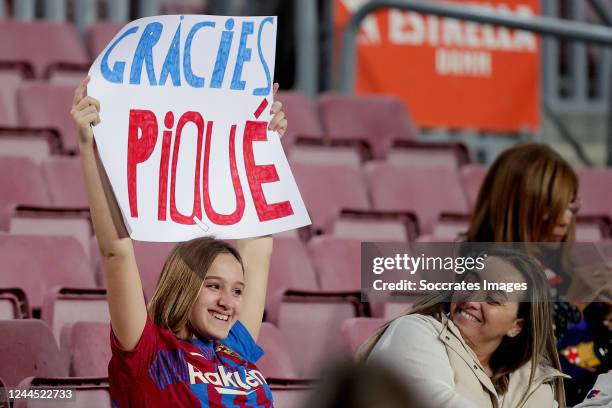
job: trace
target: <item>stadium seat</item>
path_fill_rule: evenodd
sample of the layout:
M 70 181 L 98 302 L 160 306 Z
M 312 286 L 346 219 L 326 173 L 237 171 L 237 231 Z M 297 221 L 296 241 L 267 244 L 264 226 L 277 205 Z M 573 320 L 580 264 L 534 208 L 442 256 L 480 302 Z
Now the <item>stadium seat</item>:
M 0 320 L 13 319 L 24 319 L 31 318 L 31 313 L 28 300 L 23 290 L 16 288 L 0 288 Z
M 33 163 L 30 159 L 23 157 L 3 157 L 0 161 L 0 191 L 3 191 L 0 195 L 0 229 L 7 230 L 10 214 L 13 208 L 20 204 L 34 206 L 48 206 L 50 203 L 49 195 L 39 167 Z
M 356 318 L 349 318 L 342 323 L 341 332 L 346 345 L 352 354 L 356 352 L 363 342 L 369 338 L 372 334 L 386 322 L 386 319 L 374 318 L 358 317 Z
M 9 387 L 15 387 L 24 378 L 30 376 L 67 376 L 67 367 L 63 364 L 58 347 L 48 326 L 43 321 L 36 319 L 14 319 L 12 320 L 0 320 L 0 356 L 0 375 Z
M 306 381 L 294 380 L 290 381 L 278 380 L 270 380 L 268 384 L 273 395 L 275 407 L 284 408 L 301 408 L 305 407 L 305 401 L 312 391 L 314 387 L 310 381 Z
M 124 24 L 115 22 L 105 21 L 99 21 L 87 27 L 86 38 L 86 43 L 89 56 L 92 61 L 99 55 L 110 42 L 116 34 L 120 31 Z
M 451 243 L 461 238 L 462 235 L 466 233 L 469 227 L 471 215 L 467 214 L 441 214 L 438 220 L 433 224 L 432 235 L 440 239 L 444 239 Z
M 356 240 L 337 238 L 323 235 L 314 237 L 308 242 L 308 247 L 311 254 L 313 263 L 317 272 L 321 289 L 325 291 L 359 291 L 361 287 L 361 242 Z
M 28 71 L 28 67 L 23 65 L 22 65 L 11 68 L 4 66 L 0 69 L 0 99 L 2 99 L 4 107 L 4 112 L 2 120 L 0 123 L 3 126 L 9 126 L 13 127 L 19 124 L 16 106 L 16 98 L 17 90 L 21 84 L 25 77 L 30 77 L 34 74 Z M 1 56 L 0 61 L 2 61 Z
M 66 325 L 81 321 L 110 323 L 110 318 L 106 294 L 106 289 L 76 288 L 52 288 L 46 293 L 41 311 L 41 319 L 45 321 L 50 327 L 57 342 L 61 348 L 60 337 L 61 329 Z
M 366 164 L 365 171 L 366 179 L 373 202 L 373 209 L 387 211 L 410 211 L 415 213 L 418 217 L 420 233 L 431 233 L 434 223 L 442 213 L 468 213 L 465 195 L 461 189 L 457 172 L 445 167 L 427 168 L 415 168 L 407 166 L 400 166 L 382 162 L 371 162 Z
M 48 289 L 57 286 L 95 288 L 93 272 L 81 246 L 76 239 L 69 237 L 7 234 L 0 234 L 0 257 L 3 261 L 0 265 L 0 287 L 20 287 L 25 291 L 34 312 L 42 306 L 44 296 Z
M 486 166 L 478 164 L 470 164 L 460 167 L 460 177 L 462 186 L 466 196 L 469 208 L 473 208 L 477 198 L 478 192 L 488 170 Z
M 295 163 L 291 167 L 300 191 L 310 215 L 315 230 L 329 230 L 334 219 L 342 209 L 368 210 L 370 207 L 366 189 L 361 170 L 346 165 L 332 164 L 322 164 L 310 165 Z
M 291 123 L 282 139 L 282 143 L 286 151 L 290 151 L 298 136 L 307 136 L 317 138 L 323 138 L 323 130 L 315 109 L 309 99 L 301 93 L 294 91 L 278 91 L 275 99 L 281 101 L 283 105 L 283 110 L 288 118 L 290 118 Z
M 167 258 L 175 243 L 166 243 L 146 242 L 134 241 L 134 246 L 137 263 L 141 277 L 144 292 L 147 299 L 150 299 L 154 292 L 160 274 Z
M 330 293 L 311 293 L 289 292 L 284 297 L 281 303 L 278 322 L 278 328 L 284 335 L 287 341 L 292 358 L 301 378 L 314 378 L 319 377 L 321 366 L 348 358 L 348 351 L 342 341 L 340 330 L 341 323 L 348 318 L 365 315 L 366 311 L 358 293 L 350 295 L 342 295 Z
M 62 353 L 68 359 L 69 375 L 79 377 L 104 377 L 108 375 L 108 365 L 111 357 L 110 334 L 110 324 L 101 322 L 80 321 L 72 324 L 66 325 L 62 328 L 61 335 L 61 344 L 60 349 Z
M 17 91 L 17 99 L 18 115 L 22 126 L 41 128 L 50 128 L 58 131 L 61 139 L 63 150 L 69 152 L 75 152 L 78 146 L 78 142 L 76 132 L 69 111 L 72 102 L 74 91 L 74 86 L 70 85 L 58 85 L 50 83 L 37 81 L 32 83 L 22 84 Z
M 363 241 L 378 242 L 403 242 L 416 240 L 418 224 L 417 223 L 416 216 L 411 213 L 398 213 L 388 212 L 366 211 L 345 210 L 334 220 L 331 235 L 337 238 L 342 238 L 355 239 Z
M 394 140 L 403 139 L 412 140 L 416 139 L 416 133 L 413 122 L 407 109 L 401 100 L 396 97 L 385 95 L 373 95 L 365 96 L 345 95 L 334 93 L 325 93 L 320 96 L 318 105 L 320 118 L 327 136 L 331 139 L 359 139 L 368 141 L 375 159 L 382 159 L 386 156 Z
M 29 65 L 36 78 L 48 78 L 56 71 L 66 69 L 80 69 L 86 71 L 89 61 L 82 46 L 76 31 L 71 24 L 63 22 L 52 22 L 39 20 L 29 21 L 24 21 L 5 19 L 0 21 L 0 36 L 3 40 L 0 44 L 0 60 L 5 65 L 9 63 Z M 63 105 L 64 109 L 70 105 Z
M 282 334 L 276 326 L 268 322 L 264 322 L 261 327 L 257 343 L 264 351 L 264 355 L 257 363 L 260 370 L 265 374 L 266 378 L 287 379 L 293 379 L 297 378 L 297 373 L 292 361 L 286 341 Z
M 88 208 L 87 192 L 79 157 L 53 156 L 42 163 L 41 167 L 43 176 L 48 186 L 52 205 L 57 207 L 80 208 Z M 65 181 L 70 180 L 70 182 Z
M 59 134 L 51 129 L 43 129 L 4 127 L 0 127 L 0 159 L 9 156 L 24 157 L 28 158 L 37 164 L 49 159 L 51 155 L 59 153 L 61 143 L 59 138 Z
M 349 166 L 358 169 L 365 160 L 370 160 L 372 155 L 368 144 L 357 142 L 337 140 L 329 141 L 318 138 L 309 138 L 299 136 L 287 156 L 290 164 L 298 163 L 315 165 L 316 164 L 340 164 Z
M 27 377 L 19 384 L 19 388 L 30 389 L 42 388 L 47 389 L 72 389 L 75 393 L 75 400 L 66 402 L 65 405 L 59 404 L 57 400 L 44 401 L 38 400 L 21 400 L 15 403 L 13 408 L 55 408 L 61 405 L 72 408 L 112 408 L 109 390 L 108 378 L 102 378 L 89 377 L 79 378 L 51 378 Z
M 601 168 L 582 168 L 577 170 L 579 181 L 579 188 L 578 195 L 582 201 L 582 205 L 579 214 L 582 215 L 606 215 L 612 218 L 612 170 Z
M 414 167 L 448 167 L 452 169 L 456 169 L 470 162 L 470 155 L 467 146 L 462 143 L 440 142 L 427 142 L 411 140 L 396 140 L 387 155 L 386 161 L 390 163 L 400 165 L 407 164 Z
M 91 247 L 90 242 L 93 232 L 88 210 L 76 210 L 59 208 L 18 206 L 12 213 L 10 217 L 9 232 L 18 234 L 70 236 L 78 240 L 88 258 L 90 257 Z
M 300 240 L 296 238 L 275 238 L 274 243 L 274 250 L 272 254 L 271 261 L 266 300 L 266 320 L 276 324 L 278 316 L 278 311 L 283 294 L 287 290 L 307 290 L 316 291 L 319 287 L 317 280 L 316 273 L 305 244 Z

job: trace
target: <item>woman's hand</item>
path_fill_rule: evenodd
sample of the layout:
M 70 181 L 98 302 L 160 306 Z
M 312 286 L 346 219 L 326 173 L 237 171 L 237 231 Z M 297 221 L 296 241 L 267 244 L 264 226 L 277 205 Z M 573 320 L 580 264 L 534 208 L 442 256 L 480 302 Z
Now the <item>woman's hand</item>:
M 270 113 L 274 115 L 272 119 L 269 123 L 268 129 L 278 132 L 281 138 L 286 133 L 288 123 L 284 113 L 281 109 L 282 109 L 282 104 L 280 101 L 276 101 L 272 104 Z M 279 88 L 279 84 L 274 82 L 273 87 L 273 93 L 275 96 Z
M 86 146 L 91 146 L 93 141 L 93 132 L 90 126 L 100 124 L 100 115 L 99 117 L 100 104 L 98 100 L 89 96 L 85 96 L 86 85 L 89 83 L 90 78 L 89 76 L 82 80 L 76 89 L 74 95 L 71 113 L 79 138 L 79 144 L 81 147 Z

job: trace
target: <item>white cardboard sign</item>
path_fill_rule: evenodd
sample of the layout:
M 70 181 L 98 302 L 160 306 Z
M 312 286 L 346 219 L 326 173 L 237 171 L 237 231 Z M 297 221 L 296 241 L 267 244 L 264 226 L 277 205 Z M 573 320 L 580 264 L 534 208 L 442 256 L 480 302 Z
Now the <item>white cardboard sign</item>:
M 207 234 L 223 239 L 240 238 L 276 233 L 310 224 L 308 215 L 276 133 L 267 130 L 273 98 L 272 89 L 277 21 L 275 17 L 236 17 L 193 15 L 145 17 L 127 24 L 115 37 L 91 66 L 88 94 L 100 100 L 102 122 L 93 129 L 100 156 L 132 238 L 145 241 L 183 241 Z

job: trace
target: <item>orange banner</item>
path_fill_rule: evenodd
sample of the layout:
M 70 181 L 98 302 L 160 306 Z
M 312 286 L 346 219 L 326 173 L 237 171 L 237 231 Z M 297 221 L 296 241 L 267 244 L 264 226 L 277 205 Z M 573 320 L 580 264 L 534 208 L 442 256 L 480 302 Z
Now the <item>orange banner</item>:
M 370 15 L 363 21 L 358 39 L 356 89 L 359 94 L 378 93 L 390 93 L 400 96 L 409 107 L 418 126 L 423 128 L 442 127 L 507 132 L 529 129 L 535 132 L 539 127 L 539 52 L 540 44 L 538 36 L 533 33 L 392 9 L 384 9 Z M 453 0 L 453 2 L 487 7 L 516 16 L 532 16 L 540 13 L 539 0 L 493 0 L 485 1 Z M 366 0 L 336 0 L 335 27 L 338 39 L 350 17 Z

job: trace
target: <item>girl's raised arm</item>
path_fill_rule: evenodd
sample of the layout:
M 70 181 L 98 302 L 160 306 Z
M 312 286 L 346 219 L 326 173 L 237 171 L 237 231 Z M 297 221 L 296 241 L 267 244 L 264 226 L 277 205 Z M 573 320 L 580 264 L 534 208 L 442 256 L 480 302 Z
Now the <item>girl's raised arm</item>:
M 100 105 L 96 99 L 84 94 L 89 78 L 85 78 L 75 91 L 71 112 L 79 137 L 79 147 L 93 226 L 100 250 L 105 277 L 111 322 L 114 333 L 121 346 L 128 350 L 133 349 L 139 341 L 146 323 L 147 313 L 143 292 L 132 243 L 127 232 L 117 203 L 97 153 L 91 126 L 100 123 L 99 113 Z

